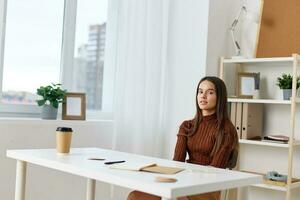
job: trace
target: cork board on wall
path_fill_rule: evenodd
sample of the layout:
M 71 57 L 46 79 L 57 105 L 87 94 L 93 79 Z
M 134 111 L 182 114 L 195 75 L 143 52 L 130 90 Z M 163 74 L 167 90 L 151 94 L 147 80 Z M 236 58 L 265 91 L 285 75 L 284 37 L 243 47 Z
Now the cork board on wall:
M 294 53 L 300 53 L 300 0 L 263 0 L 263 6 L 259 33 L 256 51 L 256 57 L 283 57 L 290 56 Z

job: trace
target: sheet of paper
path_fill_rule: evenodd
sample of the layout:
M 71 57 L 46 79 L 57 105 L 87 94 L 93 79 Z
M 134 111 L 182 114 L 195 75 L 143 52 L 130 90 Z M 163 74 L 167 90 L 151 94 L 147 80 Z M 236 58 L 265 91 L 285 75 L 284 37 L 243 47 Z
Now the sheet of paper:
M 124 163 L 116 164 L 111 165 L 110 168 L 115 169 L 131 170 L 138 171 L 142 169 L 143 168 L 151 166 L 155 166 L 156 164 L 151 162 L 147 162 L 125 161 Z

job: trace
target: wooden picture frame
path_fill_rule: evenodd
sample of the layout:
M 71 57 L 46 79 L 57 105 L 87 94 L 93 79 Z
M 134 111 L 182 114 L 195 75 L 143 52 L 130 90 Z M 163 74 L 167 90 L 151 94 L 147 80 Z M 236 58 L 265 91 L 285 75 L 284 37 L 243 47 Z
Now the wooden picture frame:
M 238 72 L 237 81 L 237 96 L 241 98 L 253 98 L 253 97 L 255 90 L 255 81 L 256 73 L 240 72 Z
M 66 93 L 63 104 L 62 105 L 62 119 L 65 120 L 85 120 L 86 118 L 86 97 L 85 93 Z

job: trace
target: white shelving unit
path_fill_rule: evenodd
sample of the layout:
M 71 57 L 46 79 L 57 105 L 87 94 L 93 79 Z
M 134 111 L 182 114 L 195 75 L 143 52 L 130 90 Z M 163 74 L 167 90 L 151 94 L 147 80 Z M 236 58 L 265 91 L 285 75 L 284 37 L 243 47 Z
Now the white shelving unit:
M 281 186 L 272 185 L 264 184 L 257 184 L 252 186 L 257 187 L 258 187 L 267 189 L 281 191 L 285 192 L 287 191 L 287 187 Z
M 295 59 L 292 57 L 278 57 L 274 58 L 254 58 L 246 59 L 248 58 L 234 59 L 223 59 L 223 63 L 258 63 L 275 62 L 284 62 L 291 61 L 291 62 Z
M 296 96 L 296 87 L 297 69 L 300 58 L 298 54 L 293 54 L 292 57 L 263 58 L 239 59 L 229 59 L 221 58 L 220 65 L 220 78 L 224 80 L 224 71 L 226 70 L 227 64 L 236 64 L 237 67 L 241 67 L 244 64 L 251 64 L 253 65 L 261 63 L 290 63 L 292 67 L 293 83 L 292 92 L 292 96 L 290 100 L 264 99 L 252 99 L 232 98 L 228 98 L 228 102 L 248 103 L 288 105 L 291 111 L 291 118 L 289 126 L 289 137 L 290 139 L 288 144 L 273 143 L 260 141 L 240 139 L 240 145 L 256 145 L 275 148 L 286 148 L 288 151 L 288 155 L 287 172 L 288 178 L 286 186 L 279 186 L 267 184 L 262 184 L 252 185 L 255 187 L 265 188 L 266 189 L 279 191 L 286 192 L 286 200 L 291 200 L 291 195 L 292 189 L 300 188 L 300 181 L 292 182 L 293 160 L 293 154 L 294 148 L 300 147 L 300 141 L 295 139 L 294 135 L 295 129 L 295 120 L 296 104 L 300 102 L 300 98 Z M 263 67 L 267 65 L 262 65 Z
M 277 147 L 288 148 L 289 146 L 289 144 L 274 143 L 270 142 L 259 141 L 253 140 L 240 139 L 239 142 L 240 144 L 257 145 L 264 146 Z M 300 141 L 298 140 L 294 140 L 293 142 L 293 146 L 300 146 Z
M 265 99 L 249 99 L 233 98 L 228 98 L 228 102 L 237 102 L 250 103 L 254 103 L 271 104 L 291 104 L 291 100 L 281 100 Z

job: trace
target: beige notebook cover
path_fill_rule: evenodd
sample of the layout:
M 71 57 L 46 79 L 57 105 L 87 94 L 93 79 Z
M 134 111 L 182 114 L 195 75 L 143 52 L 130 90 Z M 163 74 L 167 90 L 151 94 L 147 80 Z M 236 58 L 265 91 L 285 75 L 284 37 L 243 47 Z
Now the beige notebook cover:
M 184 169 L 180 168 L 161 166 L 159 166 L 154 163 L 140 162 L 125 162 L 123 163 L 115 164 L 109 167 L 112 169 L 119 169 L 124 170 L 139 171 L 150 172 L 164 174 L 174 174 L 184 170 Z
M 164 174 L 175 174 L 179 172 L 185 170 L 182 168 L 168 167 L 155 165 L 155 166 L 146 167 L 141 170 L 142 171 L 157 173 Z
M 155 163 L 147 162 L 133 162 L 127 161 L 123 163 L 115 164 L 111 165 L 110 168 L 115 169 L 131 170 L 134 171 L 141 171 L 143 168 L 157 165 Z

